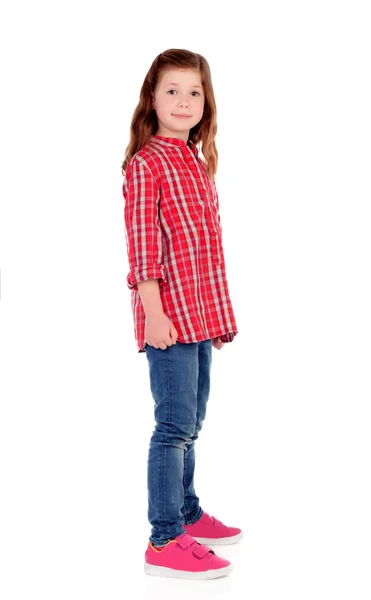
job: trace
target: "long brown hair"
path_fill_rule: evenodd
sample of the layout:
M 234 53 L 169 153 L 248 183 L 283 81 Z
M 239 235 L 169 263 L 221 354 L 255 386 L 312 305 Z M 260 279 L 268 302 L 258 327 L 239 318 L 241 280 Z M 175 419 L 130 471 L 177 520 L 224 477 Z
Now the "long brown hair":
M 207 61 L 202 55 L 183 49 L 168 49 L 156 57 L 146 75 L 140 91 L 140 98 L 137 106 L 134 111 L 131 122 L 129 143 L 125 151 L 125 158 L 121 166 L 123 176 L 131 159 L 147 142 L 151 136 L 155 134 L 158 128 L 157 116 L 152 104 L 152 99 L 157 85 L 164 71 L 173 68 L 186 68 L 194 70 L 200 73 L 205 96 L 204 111 L 201 121 L 189 131 L 189 139 L 195 144 L 202 143 L 201 150 L 206 162 L 206 166 L 210 179 L 213 180 L 217 170 L 218 156 L 215 141 L 217 129 L 217 112 L 209 65 Z

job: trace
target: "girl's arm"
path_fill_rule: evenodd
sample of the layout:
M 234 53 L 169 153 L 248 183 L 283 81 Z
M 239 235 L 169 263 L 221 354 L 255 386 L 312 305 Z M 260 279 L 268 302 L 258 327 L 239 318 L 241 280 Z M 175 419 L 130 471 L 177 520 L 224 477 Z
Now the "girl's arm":
M 142 282 L 138 282 L 137 286 L 138 288 L 142 303 L 146 316 L 160 316 L 164 313 L 163 308 L 162 302 L 159 289 L 159 284 L 157 279 L 149 279 Z
M 130 271 L 127 277 L 127 284 L 129 288 L 138 290 L 138 283 L 151 279 L 163 279 L 166 283 L 167 279 L 166 267 L 163 260 L 163 253 L 162 234 L 158 216 L 158 205 L 160 198 L 160 189 L 150 169 L 142 158 L 137 157 L 129 164 L 125 186 L 125 206 L 124 210 L 126 231 L 126 239 Z

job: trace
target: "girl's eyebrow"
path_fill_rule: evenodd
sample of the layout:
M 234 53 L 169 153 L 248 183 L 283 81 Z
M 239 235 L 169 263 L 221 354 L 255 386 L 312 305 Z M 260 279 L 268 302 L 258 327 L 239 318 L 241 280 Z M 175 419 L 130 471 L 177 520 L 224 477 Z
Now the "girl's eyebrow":
M 178 83 L 172 82 L 170 83 L 166 84 L 168 85 L 179 85 Z M 201 89 L 201 86 L 195 85 L 190 86 L 192 87 L 196 87 Z

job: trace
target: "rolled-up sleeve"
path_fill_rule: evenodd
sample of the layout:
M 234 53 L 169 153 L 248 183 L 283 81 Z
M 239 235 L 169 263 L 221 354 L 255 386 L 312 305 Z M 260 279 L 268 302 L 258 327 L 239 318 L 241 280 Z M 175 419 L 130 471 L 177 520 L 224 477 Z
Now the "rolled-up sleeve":
M 127 286 L 131 289 L 137 289 L 137 283 L 151 278 L 167 280 L 166 266 L 163 261 L 163 246 L 162 235 L 158 213 L 160 194 L 160 188 L 147 164 L 139 157 L 135 157 L 128 166 L 125 180 L 123 185 L 124 203 L 125 231 L 129 266 L 130 270 L 126 279 Z

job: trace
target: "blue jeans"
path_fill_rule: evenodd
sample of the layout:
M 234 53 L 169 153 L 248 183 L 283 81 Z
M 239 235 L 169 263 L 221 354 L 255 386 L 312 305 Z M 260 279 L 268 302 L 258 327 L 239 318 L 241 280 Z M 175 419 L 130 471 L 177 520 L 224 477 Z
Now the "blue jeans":
M 212 339 L 188 344 L 177 342 L 163 350 L 146 344 L 146 355 L 148 360 L 151 390 L 154 401 L 155 428 L 150 441 L 148 460 L 148 519 L 152 527 L 152 532 L 149 540 L 156 545 L 161 545 L 185 532 L 183 524 L 190 525 L 200 519 L 204 511 L 200 506 L 194 487 L 195 453 L 195 442 L 204 422 L 210 389 L 210 374 L 212 358 Z

